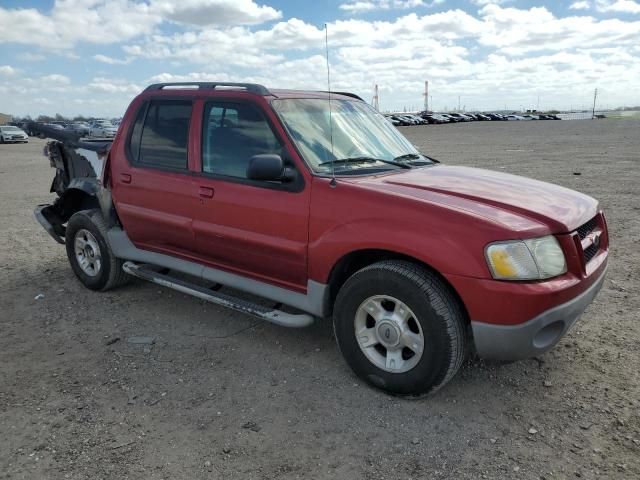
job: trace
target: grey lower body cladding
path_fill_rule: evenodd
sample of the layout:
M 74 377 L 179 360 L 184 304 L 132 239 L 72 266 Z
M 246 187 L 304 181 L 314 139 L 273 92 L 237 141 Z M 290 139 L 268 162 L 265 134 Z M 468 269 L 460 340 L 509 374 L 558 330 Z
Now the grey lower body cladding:
M 156 265 L 180 272 L 197 278 L 217 283 L 240 290 L 293 307 L 318 317 L 327 317 L 329 309 L 329 290 L 328 285 L 309 280 L 306 294 L 295 292 L 263 282 L 177 258 L 166 255 L 136 248 L 130 240 L 124 230 L 114 227 L 109 230 L 108 235 L 110 246 L 115 256 L 122 259 Z
M 509 361 L 535 357 L 549 351 L 564 336 L 580 317 L 587 307 L 593 300 L 603 285 L 606 274 L 606 268 L 591 287 L 578 296 L 565 303 L 548 310 L 534 318 L 522 324 L 510 326 L 496 325 L 475 321 L 471 322 L 476 350 L 481 358 Z

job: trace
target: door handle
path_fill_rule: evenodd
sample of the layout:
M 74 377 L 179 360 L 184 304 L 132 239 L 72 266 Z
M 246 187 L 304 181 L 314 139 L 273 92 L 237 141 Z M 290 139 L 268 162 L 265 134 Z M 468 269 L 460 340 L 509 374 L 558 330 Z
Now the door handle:
M 200 186 L 199 189 L 199 196 L 202 198 L 213 198 L 214 194 L 214 189 L 209 187 Z
M 120 176 L 121 178 L 121 182 L 126 184 L 130 184 L 132 179 L 132 177 L 131 175 L 126 173 L 122 173 Z

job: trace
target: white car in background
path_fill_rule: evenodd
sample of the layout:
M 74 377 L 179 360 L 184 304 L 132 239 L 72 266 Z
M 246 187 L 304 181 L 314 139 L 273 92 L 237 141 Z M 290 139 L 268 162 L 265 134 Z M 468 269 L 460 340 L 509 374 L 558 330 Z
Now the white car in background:
M 21 142 L 27 143 L 29 138 L 27 134 L 21 129 L 15 126 L 5 125 L 0 126 L 0 143 Z
M 519 115 L 508 115 L 504 118 L 509 121 L 518 121 L 525 120 L 525 118 Z
M 102 119 L 91 122 L 89 131 L 87 135 L 91 137 L 108 138 L 113 138 L 117 131 L 117 127 L 112 124 L 110 120 Z

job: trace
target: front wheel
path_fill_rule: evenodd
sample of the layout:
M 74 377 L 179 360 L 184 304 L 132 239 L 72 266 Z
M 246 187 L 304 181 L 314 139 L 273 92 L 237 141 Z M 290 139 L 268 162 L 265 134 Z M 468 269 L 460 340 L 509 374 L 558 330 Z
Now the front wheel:
M 392 393 L 402 395 L 419 395 L 434 392 L 448 382 L 458 371 L 466 355 L 466 316 L 460 303 L 450 288 L 434 273 L 421 266 L 407 261 L 390 260 L 376 263 L 362 269 L 349 278 L 339 291 L 334 308 L 334 328 L 339 347 L 347 362 L 357 375 L 377 387 Z
M 107 228 L 99 210 L 86 210 L 75 213 L 68 222 L 65 235 L 66 252 L 73 271 L 79 280 L 89 289 L 104 291 L 114 288 L 127 282 L 129 277 L 122 269 L 123 261 L 115 257 L 108 243 L 107 236 Z

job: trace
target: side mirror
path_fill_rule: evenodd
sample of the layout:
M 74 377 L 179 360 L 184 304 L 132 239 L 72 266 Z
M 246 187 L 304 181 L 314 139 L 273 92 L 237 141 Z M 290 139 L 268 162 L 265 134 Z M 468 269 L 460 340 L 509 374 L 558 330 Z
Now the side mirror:
M 247 168 L 247 178 L 252 180 L 267 181 L 289 181 L 293 179 L 296 173 L 289 168 L 285 168 L 284 163 L 280 155 L 274 154 L 260 154 L 252 157 Z

